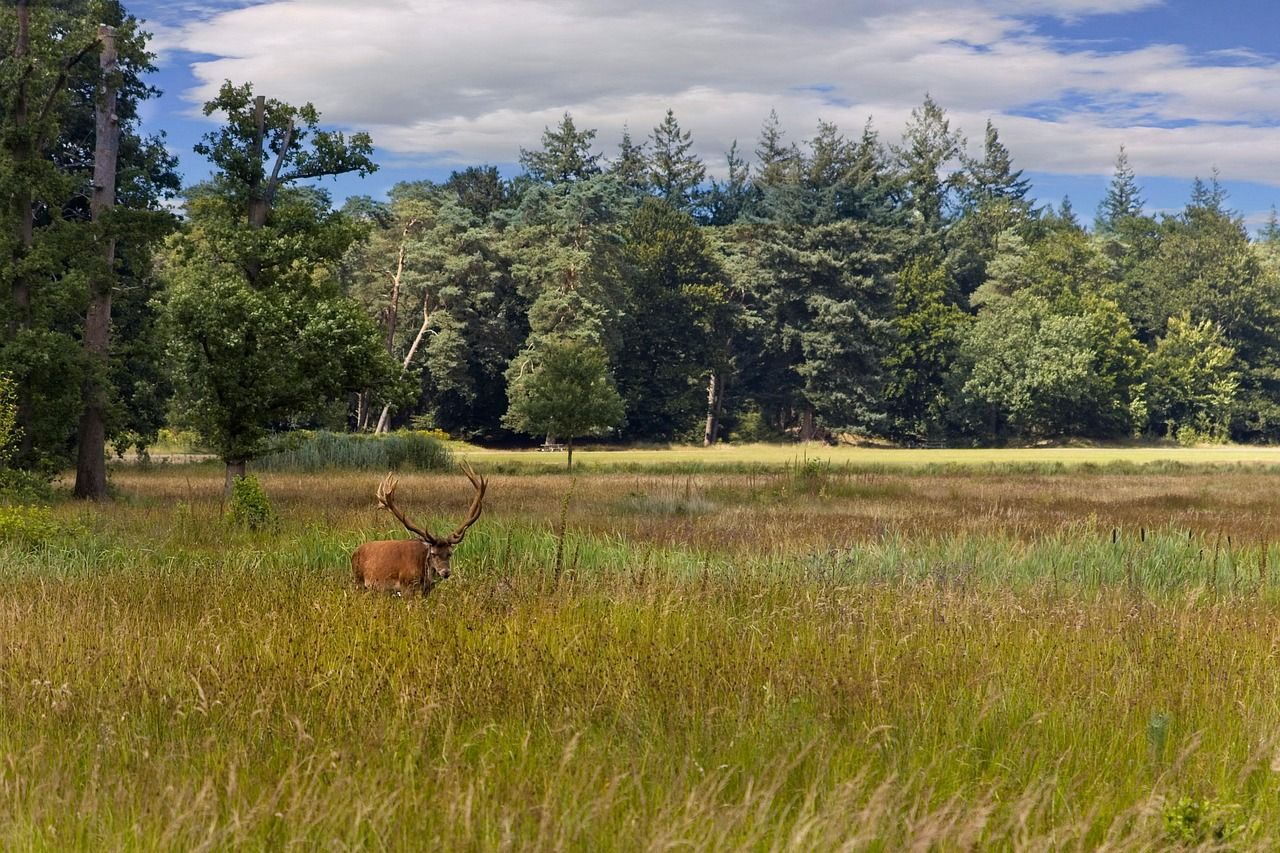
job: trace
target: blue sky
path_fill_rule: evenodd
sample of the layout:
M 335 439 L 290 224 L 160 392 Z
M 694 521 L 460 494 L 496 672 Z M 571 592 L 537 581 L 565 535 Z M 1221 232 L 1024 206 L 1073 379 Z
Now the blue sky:
M 1270 3 L 1137 0 L 865 0 L 786 3 L 776 0 L 393 0 L 139 0 L 128 5 L 155 33 L 161 68 L 154 81 L 166 93 L 144 113 L 148 129 L 165 130 L 189 180 L 201 177 L 205 169 L 190 147 L 211 126 L 197 106 L 223 79 L 252 80 L 259 92 L 294 102 L 312 101 L 333 126 L 371 131 L 383 169 L 367 179 L 344 178 L 332 186 L 337 198 L 356 192 L 379 195 L 398 180 L 443 177 L 462 164 L 495 163 L 509 171 L 520 147 L 536 146 L 542 129 L 569 109 L 581 125 L 598 128 L 601 151 L 611 155 L 625 123 L 641 139 L 671 106 L 714 171 L 734 138 L 749 150 L 769 109 L 776 109 L 790 140 L 804 141 L 821 118 L 857 134 L 869 117 L 886 141 L 895 142 L 913 107 L 930 91 L 975 145 L 991 118 L 1044 203 L 1069 195 L 1079 213 L 1091 217 L 1121 144 L 1126 146 L 1152 212 L 1181 208 L 1193 177 L 1219 170 L 1234 207 L 1256 224 L 1280 198 L 1280 44 L 1280 10 Z

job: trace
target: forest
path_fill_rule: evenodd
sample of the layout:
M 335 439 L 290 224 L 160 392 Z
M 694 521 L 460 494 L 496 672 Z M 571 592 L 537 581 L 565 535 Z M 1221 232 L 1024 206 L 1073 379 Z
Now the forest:
M 1123 148 L 1103 202 L 1092 216 L 1038 203 L 993 124 L 969 141 L 928 95 L 903 129 L 784 128 L 776 113 L 765 117 L 757 138 L 707 164 L 671 110 L 651 131 L 627 130 L 615 144 L 566 114 L 537 141 L 511 140 L 516 169 L 483 164 L 457 170 L 447 180 L 398 183 L 385 197 L 332 198 L 323 179 L 377 169 L 370 135 L 326 129 L 316 106 L 287 104 L 231 80 L 204 107 L 211 129 L 195 151 L 209 162 L 210 178 L 185 184 L 158 128 L 143 127 L 138 108 L 154 96 L 146 30 L 120 3 L 19 3 L 0 18 L 5 60 L 0 82 L 0 174 L 5 216 L 0 365 L 14 413 L 15 463 L 53 471 L 79 460 L 78 494 L 101 493 L 103 455 L 146 450 L 162 427 L 191 430 L 235 473 L 296 428 L 379 432 L 411 426 L 481 443 L 514 444 L 586 435 L 613 442 L 692 443 L 873 437 L 906 444 L 988 445 L 1067 437 L 1273 443 L 1280 434 L 1280 228 L 1275 217 L 1252 236 L 1216 178 L 1194 181 L 1184 210 L 1151 216 Z

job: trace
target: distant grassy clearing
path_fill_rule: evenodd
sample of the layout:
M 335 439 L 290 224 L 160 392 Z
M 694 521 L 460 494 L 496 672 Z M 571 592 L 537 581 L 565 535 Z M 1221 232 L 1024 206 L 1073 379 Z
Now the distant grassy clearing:
M 812 460 L 859 468 L 923 468 L 933 466 L 1084 466 L 1139 465 L 1166 463 L 1191 466 L 1249 464 L 1280 466 L 1280 448 L 1237 445 L 1193 448 L 1171 447 L 1027 448 L 1003 449 L 917 449 L 834 447 L 819 443 L 800 445 L 722 445 L 711 448 L 677 447 L 666 449 L 597 449 L 575 450 L 574 463 L 586 470 L 599 470 L 654 467 L 700 468 L 757 466 L 775 468 Z M 493 465 L 554 469 L 565 467 L 565 454 L 534 451 L 499 451 L 460 446 L 455 451 L 472 460 Z

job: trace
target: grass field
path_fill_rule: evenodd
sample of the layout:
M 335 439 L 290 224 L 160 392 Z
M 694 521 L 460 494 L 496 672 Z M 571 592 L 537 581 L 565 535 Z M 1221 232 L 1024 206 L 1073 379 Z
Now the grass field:
M 1161 463 L 1194 467 L 1238 464 L 1280 466 L 1280 447 L 1232 445 L 1195 447 L 1165 446 L 1099 447 L 1043 447 L 1000 449 L 905 449 L 886 447 L 827 446 L 818 442 L 805 445 L 787 444 L 720 445 L 711 448 L 681 447 L 654 449 L 577 449 L 574 454 L 574 464 L 586 470 L 693 470 L 777 468 L 816 459 L 837 468 L 864 469 L 913 469 L 947 467 L 1073 467 L 1137 466 Z M 481 449 L 462 445 L 458 452 L 474 461 L 506 470 L 553 470 L 565 467 L 565 454 Z
M 491 478 L 487 512 L 455 555 L 454 576 L 423 601 L 359 593 L 350 586 L 348 552 L 362 540 L 397 534 L 392 520 L 372 508 L 376 473 L 262 476 L 281 518 L 257 533 L 227 526 L 216 466 L 117 467 L 112 476 L 119 498 L 103 510 L 58 501 L 48 517 L 0 517 L 0 850 L 302 848 L 581 850 L 754 849 L 1274 849 L 1280 839 L 1280 497 L 1266 452 L 1208 467 L 1211 451 L 1176 451 L 1148 469 L 1097 457 L 1058 469 L 1056 459 L 991 457 L 969 466 L 931 463 L 938 451 L 873 451 L 930 460 L 900 467 L 858 456 L 796 460 L 793 455 L 673 474 L 666 457 L 633 455 L 634 470 L 592 471 L 573 480 L 494 453 L 471 457 Z M 458 475 L 404 475 L 398 495 L 409 514 L 445 527 L 460 518 L 470 494 Z

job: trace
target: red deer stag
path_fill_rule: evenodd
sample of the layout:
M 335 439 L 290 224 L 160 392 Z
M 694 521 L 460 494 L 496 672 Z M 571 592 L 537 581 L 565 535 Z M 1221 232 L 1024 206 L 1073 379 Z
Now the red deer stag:
M 352 555 L 351 563 L 356 584 L 364 588 L 403 592 L 419 589 L 425 597 L 437 581 L 450 577 L 450 562 L 453 549 L 464 537 L 468 529 L 481 515 L 486 483 L 464 460 L 460 466 L 476 490 L 467 518 L 454 532 L 444 537 L 438 537 L 410 522 L 393 501 L 398 480 L 389 473 L 375 492 L 378 504 L 392 513 L 418 539 L 370 541 L 359 546 Z

